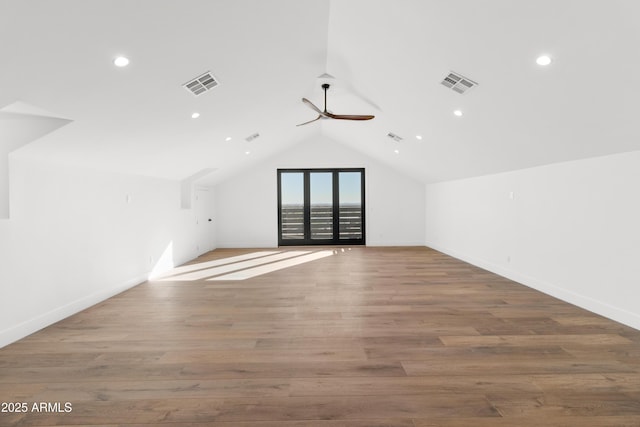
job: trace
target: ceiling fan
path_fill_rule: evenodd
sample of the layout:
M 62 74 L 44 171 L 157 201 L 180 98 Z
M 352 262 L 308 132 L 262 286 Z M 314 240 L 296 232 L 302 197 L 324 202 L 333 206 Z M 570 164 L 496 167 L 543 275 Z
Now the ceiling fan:
M 370 115 L 350 115 L 334 114 L 327 111 L 327 91 L 330 86 L 328 83 L 323 83 L 322 87 L 324 91 L 324 110 L 322 111 L 306 98 L 302 98 L 302 101 L 312 109 L 319 114 L 317 118 L 297 125 L 300 126 L 308 124 L 316 121 L 322 119 L 329 119 L 352 120 L 371 120 L 376 116 Z

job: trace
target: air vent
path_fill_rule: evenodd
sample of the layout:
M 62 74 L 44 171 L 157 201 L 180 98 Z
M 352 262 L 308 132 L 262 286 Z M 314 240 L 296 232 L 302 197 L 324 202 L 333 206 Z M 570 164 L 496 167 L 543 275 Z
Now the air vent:
M 197 77 L 182 85 L 185 88 L 196 96 L 198 96 L 216 87 L 219 83 L 215 78 L 209 71 Z
M 458 93 L 462 94 L 479 84 L 459 74 L 454 72 L 450 72 L 444 79 L 441 84 L 449 88 Z
M 391 132 L 389 132 L 387 136 L 397 142 L 401 141 L 403 138 Z
M 258 138 L 261 135 L 258 133 L 254 133 L 256 134 L 251 135 L 244 139 L 248 142 L 250 142 Z

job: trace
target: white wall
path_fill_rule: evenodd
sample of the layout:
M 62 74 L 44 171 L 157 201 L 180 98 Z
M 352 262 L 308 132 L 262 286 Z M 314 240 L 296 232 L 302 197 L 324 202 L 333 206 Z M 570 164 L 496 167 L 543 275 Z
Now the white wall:
M 471 179 L 426 185 L 426 245 L 434 248 L 633 327 L 640 329 L 640 189 L 640 151 L 557 164 Z
M 180 182 L 69 168 L 38 163 L 12 155 L 10 164 L 11 182 L 11 219 L 0 221 L 0 346 L 5 345 L 145 280 L 152 271 L 156 273 L 197 256 L 197 230 L 194 210 L 180 210 Z
M 15 103 L 0 110 L 0 219 L 4 219 L 9 218 L 10 209 L 9 198 L 9 153 L 30 142 L 61 127 L 71 122 L 68 120 L 50 117 L 12 112 L 6 110 L 14 108 L 19 104 L 24 107 L 27 104 Z
M 216 231 L 218 247 L 277 247 L 277 168 L 320 168 L 365 167 L 366 243 L 371 246 L 414 245 L 424 245 L 424 185 L 399 173 L 375 160 L 334 141 L 320 136 L 299 143 L 282 153 L 269 159 L 252 169 L 237 175 L 217 185 L 215 190 L 217 207 L 216 214 L 217 226 Z

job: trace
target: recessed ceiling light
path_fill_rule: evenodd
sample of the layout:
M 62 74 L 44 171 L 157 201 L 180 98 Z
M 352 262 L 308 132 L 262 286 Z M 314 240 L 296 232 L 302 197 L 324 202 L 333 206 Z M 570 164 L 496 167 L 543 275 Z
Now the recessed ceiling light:
M 552 61 L 550 57 L 547 55 L 541 55 L 536 59 L 536 63 L 541 66 L 545 66 L 549 65 Z
M 395 149 L 394 152 L 395 154 L 399 154 L 400 153 L 399 149 Z
M 422 140 L 422 136 L 420 135 L 416 135 L 416 139 L 418 140 Z
M 252 153 L 249 151 L 245 151 L 246 156 L 247 155 L 250 155 Z
M 119 67 L 126 67 L 129 63 L 130 62 L 129 59 L 123 56 L 119 56 L 121 57 L 118 57 L 113 61 L 116 66 Z
M 232 140 L 232 137 L 229 136 L 225 138 L 226 143 L 227 142 Z
M 198 118 L 199 116 L 200 118 L 200 113 L 196 112 L 195 112 L 190 116 L 194 119 Z
M 458 117 L 461 117 L 463 114 L 461 110 L 454 110 L 453 114 Z

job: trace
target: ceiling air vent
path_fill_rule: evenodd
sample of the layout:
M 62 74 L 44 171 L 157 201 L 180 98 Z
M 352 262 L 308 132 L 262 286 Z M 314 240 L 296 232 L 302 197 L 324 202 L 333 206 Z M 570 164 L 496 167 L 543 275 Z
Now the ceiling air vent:
M 256 133 L 251 135 L 244 139 L 248 142 L 250 142 L 258 138 L 261 135 L 258 133 Z
M 462 94 L 479 84 L 459 74 L 454 72 L 450 72 L 444 79 L 441 84 L 449 88 L 458 93 Z
M 182 86 L 185 88 L 196 96 L 198 96 L 216 87 L 219 83 L 209 71 L 189 81 Z
M 403 138 L 391 132 L 389 132 L 387 136 L 397 142 L 401 141 Z

